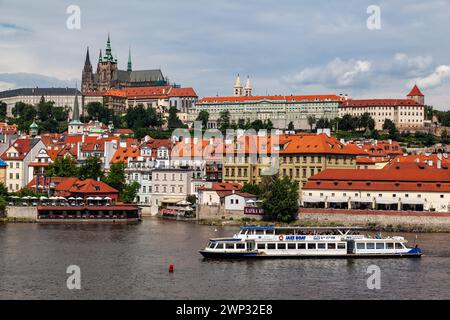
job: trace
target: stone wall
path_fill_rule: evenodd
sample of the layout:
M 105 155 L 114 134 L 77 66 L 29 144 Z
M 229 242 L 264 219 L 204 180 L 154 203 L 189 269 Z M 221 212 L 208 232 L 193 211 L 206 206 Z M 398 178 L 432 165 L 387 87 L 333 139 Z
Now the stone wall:
M 376 224 L 384 227 L 391 226 L 395 227 L 428 229 L 435 231 L 450 232 L 450 213 L 424 212 L 369 211 L 345 210 L 321 209 L 306 209 L 302 208 L 298 215 L 299 221 L 311 224 L 315 223 L 320 224 L 329 223 L 345 225 L 358 225 L 365 226 L 369 224 Z
M 5 210 L 6 212 L 6 218 L 9 218 L 23 220 L 29 220 L 36 221 L 37 219 L 37 207 L 33 206 L 7 206 Z
M 220 206 L 208 206 L 200 206 L 197 213 L 198 217 L 198 220 L 219 220 L 223 219 L 228 220 L 231 218 L 234 220 L 238 219 L 247 218 L 260 220 L 263 217 L 259 215 L 250 215 L 246 214 L 242 211 L 234 210 L 226 210 Z

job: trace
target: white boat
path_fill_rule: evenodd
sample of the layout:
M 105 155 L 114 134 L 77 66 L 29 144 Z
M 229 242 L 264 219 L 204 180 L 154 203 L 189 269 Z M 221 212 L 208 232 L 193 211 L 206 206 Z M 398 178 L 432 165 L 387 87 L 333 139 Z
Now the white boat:
M 414 257 L 421 257 L 422 251 L 417 245 L 413 247 L 406 247 L 407 240 L 399 236 L 387 237 L 383 238 L 379 233 L 373 237 L 367 236 L 361 233 L 362 228 L 354 227 L 286 227 L 264 226 L 243 226 L 238 234 L 228 238 L 211 238 L 207 245 L 200 253 L 206 258 L 361 258 Z

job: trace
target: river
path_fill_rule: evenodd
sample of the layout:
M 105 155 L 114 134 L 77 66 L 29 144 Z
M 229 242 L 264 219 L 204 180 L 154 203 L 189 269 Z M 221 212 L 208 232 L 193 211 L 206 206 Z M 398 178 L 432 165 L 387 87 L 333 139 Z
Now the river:
M 450 299 L 450 234 L 417 234 L 419 246 L 423 249 L 424 255 L 421 259 L 291 260 L 260 260 L 214 261 L 204 260 L 198 252 L 210 237 L 230 236 L 238 227 L 216 227 L 199 225 L 192 223 L 153 219 L 148 219 L 137 225 L 52 225 L 30 224 L 0 224 L 0 299 Z M 79 266 L 81 271 L 81 290 L 69 290 L 65 282 L 69 276 L 66 272 L 69 265 Z M 366 283 L 369 276 L 366 269 L 371 265 L 377 265 L 381 271 L 381 289 L 369 290 Z M 416 234 L 401 234 L 413 243 Z M 171 262 L 174 266 L 174 273 L 167 272 Z

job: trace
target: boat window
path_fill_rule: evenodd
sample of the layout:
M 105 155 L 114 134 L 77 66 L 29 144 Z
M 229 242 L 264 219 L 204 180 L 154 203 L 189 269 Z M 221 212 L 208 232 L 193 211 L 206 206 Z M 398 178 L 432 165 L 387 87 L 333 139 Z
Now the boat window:
M 275 234 L 275 230 L 271 229 L 272 230 L 266 230 L 266 235 L 271 235 Z
M 245 249 L 245 244 L 243 243 L 237 243 L 236 245 L 236 249 Z
M 298 249 L 306 249 L 306 244 L 304 243 L 298 243 L 297 246 Z
M 366 249 L 365 248 L 365 243 L 357 243 L 356 246 L 357 244 L 357 249 L 360 250 Z
M 263 249 L 264 251 L 265 247 L 266 247 L 264 243 L 258 243 L 257 245 L 257 249 Z
M 317 246 L 318 244 L 318 249 L 325 249 L 326 248 L 325 245 L 327 244 L 323 243 L 318 243 Z
M 247 230 L 247 235 L 251 235 L 254 234 L 254 230 Z
M 224 249 L 224 243 L 218 243 L 216 249 Z
M 384 243 L 376 243 L 376 249 L 384 249 Z
M 395 249 L 403 249 L 403 247 L 401 243 L 395 243 Z
M 277 245 L 277 249 L 284 249 L 282 250 L 286 249 L 286 243 L 278 243 Z
M 346 243 L 338 243 L 338 249 L 346 249 Z
M 309 248 L 307 249 L 316 249 L 316 243 L 308 243 L 307 247 Z
M 367 244 L 367 249 L 370 250 L 371 249 L 375 249 L 375 243 L 367 243 L 366 246 Z
M 226 243 L 226 249 L 234 249 L 234 243 Z
M 216 244 L 215 242 L 209 242 L 208 247 L 209 248 L 214 248 Z
M 386 249 L 394 249 L 394 244 L 392 243 L 386 243 Z
M 296 249 L 296 244 L 294 243 L 288 243 L 288 249 Z
M 264 230 L 260 229 L 256 229 L 258 230 L 254 230 L 256 231 L 256 235 L 264 235 Z
M 267 245 L 267 249 L 275 249 L 275 243 L 268 243 Z
M 336 243 L 327 243 L 327 249 L 336 249 Z

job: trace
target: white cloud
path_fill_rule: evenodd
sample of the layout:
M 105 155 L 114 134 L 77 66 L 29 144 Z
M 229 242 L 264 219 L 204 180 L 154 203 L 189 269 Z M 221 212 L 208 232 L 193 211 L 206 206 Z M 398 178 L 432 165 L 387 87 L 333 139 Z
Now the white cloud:
M 364 60 L 353 60 L 355 59 L 344 60 L 336 58 L 324 66 L 318 67 L 306 68 L 292 76 L 285 77 L 285 83 L 292 85 L 310 85 L 320 83 L 340 87 L 347 87 L 353 85 L 357 80 L 361 80 L 363 76 L 370 72 L 372 65 L 370 61 Z
M 0 81 L 0 91 L 3 91 L 16 88 L 16 84 L 7 82 Z
M 416 69 L 423 70 L 427 68 L 431 65 L 432 61 L 432 57 L 430 56 L 421 56 L 411 57 L 404 53 L 397 53 L 394 57 L 394 65 L 401 66 L 405 67 L 409 69 Z
M 416 78 L 414 82 L 419 86 L 425 88 L 430 88 L 435 87 L 441 84 L 445 78 L 449 77 L 450 75 L 450 66 L 448 65 L 441 65 L 436 68 L 434 72 L 425 77 L 420 78 Z

